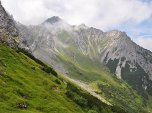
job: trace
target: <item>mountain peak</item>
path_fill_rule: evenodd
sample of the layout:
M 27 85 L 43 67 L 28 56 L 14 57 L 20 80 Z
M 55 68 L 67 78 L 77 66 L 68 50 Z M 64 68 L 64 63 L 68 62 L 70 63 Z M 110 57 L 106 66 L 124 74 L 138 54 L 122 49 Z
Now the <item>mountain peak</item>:
M 80 24 L 78 27 L 84 29 L 90 28 L 84 24 Z
M 48 23 L 53 24 L 59 22 L 63 21 L 62 20 L 61 18 L 57 16 L 52 16 L 54 17 L 48 18 L 48 19 L 44 21 L 44 23 Z
M 128 35 L 126 33 L 118 30 L 113 30 L 108 33 L 115 35 L 117 34 L 120 35 Z
M 130 37 L 125 33 L 127 32 L 123 32 L 118 30 L 113 30 L 111 31 L 106 33 L 106 35 L 112 37 L 110 38 L 114 40 L 119 39 L 127 39 L 131 40 Z

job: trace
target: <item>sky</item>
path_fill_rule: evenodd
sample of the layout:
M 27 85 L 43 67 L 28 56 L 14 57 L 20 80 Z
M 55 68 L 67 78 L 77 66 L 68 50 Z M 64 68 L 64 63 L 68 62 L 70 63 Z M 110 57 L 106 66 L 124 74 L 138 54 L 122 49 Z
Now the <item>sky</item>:
M 18 21 L 23 24 L 28 25 L 32 24 L 33 25 L 39 24 L 46 20 L 46 19 L 51 17 L 54 16 L 58 16 L 64 20 L 68 23 L 72 25 L 76 25 L 85 24 L 89 26 L 95 27 L 104 31 L 109 31 L 115 29 L 122 30 L 120 31 L 125 31 L 131 38 L 135 42 L 143 47 L 152 51 L 152 0 L 1 0 L 2 4 L 9 13 L 13 16 L 16 21 Z

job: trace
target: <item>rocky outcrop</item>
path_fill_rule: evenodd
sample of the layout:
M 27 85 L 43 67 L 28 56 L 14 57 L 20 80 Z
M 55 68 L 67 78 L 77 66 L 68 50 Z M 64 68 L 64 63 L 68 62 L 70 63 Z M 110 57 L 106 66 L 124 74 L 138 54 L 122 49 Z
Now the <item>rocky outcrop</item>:
M 0 43 L 5 43 L 11 47 L 15 47 L 16 48 L 19 42 L 18 33 L 18 31 L 16 27 L 15 28 L 15 23 L 12 17 L 12 16 L 9 15 L 5 10 L 1 4 L 0 2 Z

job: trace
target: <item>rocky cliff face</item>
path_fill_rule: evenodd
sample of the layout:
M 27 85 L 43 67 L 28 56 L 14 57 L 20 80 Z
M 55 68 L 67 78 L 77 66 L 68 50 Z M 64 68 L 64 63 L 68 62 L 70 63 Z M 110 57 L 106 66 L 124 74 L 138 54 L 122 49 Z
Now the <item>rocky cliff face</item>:
M 85 56 L 90 58 L 90 60 L 100 62 L 101 65 L 108 67 L 111 72 L 116 74 L 119 79 L 124 79 L 136 89 L 146 91 L 152 95 L 152 53 L 149 51 L 141 47 L 136 44 L 128 37 L 126 33 L 119 31 L 115 30 L 110 32 L 104 32 L 98 29 L 90 27 L 83 25 L 76 26 L 72 26 L 68 24 L 58 17 L 48 18 L 44 23 L 36 26 L 25 26 L 17 25 L 24 39 L 34 55 L 40 59 L 53 65 L 56 67 L 53 62 L 53 59 L 57 56 L 63 54 L 67 51 L 72 54 L 73 53 L 72 57 L 74 58 L 79 56 L 78 54 Z M 75 51 L 78 51 L 76 55 Z M 60 64 L 60 62 L 56 64 Z
M 15 25 L 15 23 L 13 19 L 5 10 L 1 4 L 1 1 L 0 4 L 0 43 L 5 43 L 10 46 L 13 47 L 17 47 L 19 40 L 18 35 L 18 31 Z
M 136 89 L 142 91 L 140 90 L 145 90 L 150 94 L 152 94 L 152 61 L 152 53 L 136 44 L 124 33 L 116 31 L 112 31 L 112 32 L 106 34 L 107 38 L 108 36 L 111 41 L 109 45 L 108 43 L 105 48 L 103 53 L 101 55 L 101 62 L 102 62 L 109 68 L 111 72 L 116 74 L 118 78 L 126 80 L 129 84 L 130 84 Z

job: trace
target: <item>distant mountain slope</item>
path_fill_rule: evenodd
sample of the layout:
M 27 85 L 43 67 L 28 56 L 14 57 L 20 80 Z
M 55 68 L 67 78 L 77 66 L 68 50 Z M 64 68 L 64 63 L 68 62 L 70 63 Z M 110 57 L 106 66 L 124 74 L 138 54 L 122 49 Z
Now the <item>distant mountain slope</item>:
M 88 57 L 91 61 L 100 62 L 101 65 L 108 67 L 111 72 L 116 74 L 119 79 L 125 80 L 131 85 L 139 92 L 148 92 L 148 94 L 152 95 L 152 53 L 149 51 L 141 47 L 136 44 L 128 37 L 126 33 L 115 30 L 110 32 L 104 32 L 96 28 L 88 27 L 84 25 L 76 26 L 72 26 L 68 24 L 58 17 L 53 17 L 48 19 L 40 25 L 34 26 L 29 26 L 19 25 L 18 27 L 25 41 L 32 51 L 33 55 L 46 62 L 52 65 L 59 71 L 66 74 L 69 70 L 62 68 L 62 62 L 56 63 L 56 57 L 61 55 L 66 54 L 71 58 L 77 62 L 81 59 L 79 56 L 85 56 L 84 58 Z

